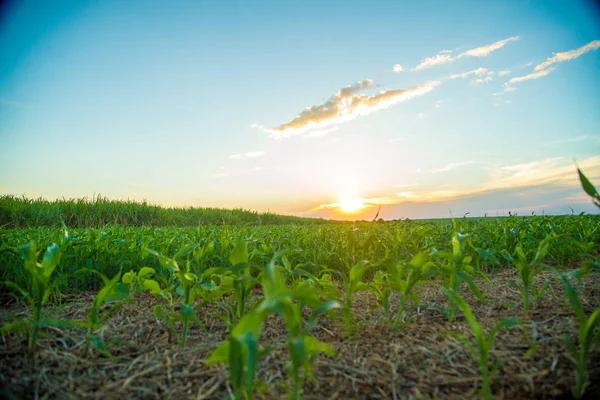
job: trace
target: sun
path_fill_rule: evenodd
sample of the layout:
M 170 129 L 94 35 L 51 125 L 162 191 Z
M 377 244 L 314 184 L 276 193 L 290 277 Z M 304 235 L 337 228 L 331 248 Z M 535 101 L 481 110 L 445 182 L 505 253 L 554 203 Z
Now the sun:
M 366 207 L 364 199 L 356 198 L 353 198 L 349 199 L 345 199 L 339 202 L 338 204 L 338 208 L 342 211 L 348 213 L 353 213 L 358 211 Z

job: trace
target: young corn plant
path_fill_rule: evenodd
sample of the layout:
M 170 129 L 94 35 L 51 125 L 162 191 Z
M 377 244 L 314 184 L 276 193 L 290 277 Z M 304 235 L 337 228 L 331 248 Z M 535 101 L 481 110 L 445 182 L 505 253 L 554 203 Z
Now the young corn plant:
M 509 328 L 518 324 L 517 319 L 505 319 L 498 322 L 494 328 L 486 335 L 481 325 L 479 324 L 467 302 L 455 291 L 444 288 L 446 293 L 463 313 L 470 327 L 475 338 L 475 345 L 468 338 L 456 333 L 449 333 L 455 338 L 465 344 L 471 355 L 478 364 L 482 380 L 482 386 L 480 392 L 481 399 L 493 399 L 491 388 L 491 384 L 494 377 L 498 371 L 501 364 L 500 360 L 496 361 L 490 369 L 489 362 L 489 356 L 493 343 L 495 337 L 500 330 L 505 328 Z
M 160 285 L 156 280 L 150 279 L 156 272 L 154 268 L 148 267 L 142 267 L 137 273 L 134 271 L 130 271 L 122 275 L 122 282 L 127 285 L 130 292 L 133 293 L 138 293 L 144 290 L 147 290 L 153 293 L 156 293 L 160 291 Z
M 551 234 L 539 243 L 536 253 L 531 262 L 527 260 L 527 257 L 520 245 L 515 248 L 515 257 L 505 250 L 502 251 L 503 257 L 514 264 L 518 271 L 520 282 L 518 284 L 514 279 L 508 282 L 521 293 L 523 303 L 523 307 L 525 311 L 531 310 L 531 297 L 533 294 L 533 300 L 536 305 L 551 282 L 546 282 L 540 289 L 536 290 L 532 287 L 535 276 L 550 267 L 542 261 L 549 249 L 550 245 L 557 237 L 555 234 Z
M 378 270 L 375 274 L 373 281 L 370 285 L 370 289 L 374 291 L 376 296 L 377 305 L 382 308 L 383 308 L 386 322 L 389 327 L 393 326 L 392 325 L 392 314 L 390 308 L 390 299 L 392 291 L 388 274 L 382 270 Z M 373 309 L 377 308 L 377 306 L 372 306 Z
M 442 263 L 436 263 L 437 268 L 444 278 L 442 286 L 449 291 L 453 291 L 457 292 L 462 282 L 466 282 L 472 291 L 479 300 L 485 303 L 485 299 L 474 280 L 475 269 L 471 266 L 472 257 L 466 254 L 466 248 L 468 235 L 454 231 L 451 242 L 452 246 L 452 252 L 439 251 L 433 248 L 430 253 L 431 257 L 440 259 Z M 453 298 L 449 297 L 448 309 L 441 309 L 447 316 L 449 321 L 452 322 L 456 312 L 456 306 L 454 303 Z M 476 272 L 487 280 L 487 276 L 481 271 Z
M 191 323 L 195 324 L 201 329 L 206 331 L 206 328 L 197 315 L 194 308 L 195 296 L 194 286 L 197 282 L 198 278 L 190 269 L 190 260 L 187 261 L 185 269 L 180 268 L 178 264 L 175 260 L 165 256 L 153 250 L 148 249 L 147 251 L 157 257 L 162 267 L 171 271 L 176 277 L 179 283 L 175 292 L 182 296 L 182 301 L 180 305 L 180 314 L 178 318 L 182 321 L 183 327 L 181 335 L 179 340 L 181 347 L 185 347 L 188 334 Z M 150 280 L 145 280 L 146 286 L 150 286 L 149 290 L 154 293 L 162 294 L 164 298 L 169 298 L 161 291 L 157 282 Z M 155 309 L 155 314 L 160 316 L 163 312 L 159 309 Z M 149 282 L 153 282 L 157 285 L 148 285 Z
M 18 248 L 24 260 L 24 267 L 27 277 L 27 288 L 25 289 L 12 282 L 3 282 L 3 284 L 16 290 L 22 294 L 28 301 L 33 312 L 32 318 L 15 321 L 0 328 L 0 332 L 18 331 L 29 330 L 28 350 L 32 356 L 35 352 L 36 345 L 42 327 L 48 325 L 61 325 L 61 321 L 42 320 L 43 310 L 53 286 L 51 278 L 53 273 L 60 261 L 62 254 L 62 247 L 69 238 L 66 229 L 61 244 L 53 244 L 48 247 L 43 255 L 41 263 L 38 260 L 38 252 L 35 242 L 31 242 Z
M 418 284 L 422 279 L 433 276 L 437 272 L 436 265 L 430 259 L 429 255 L 421 251 L 407 264 L 390 265 L 389 270 L 389 285 L 399 296 L 399 303 L 395 318 L 392 325 L 394 329 L 398 328 L 405 316 L 407 303 L 411 299 L 418 305 L 420 302 L 419 297 L 413 290 L 416 284 Z
M 583 397 L 589 383 L 586 369 L 589 359 L 589 354 L 592 346 L 600 344 L 600 308 L 596 308 L 587 319 L 580 299 L 575 289 L 568 280 L 566 276 L 562 275 L 561 277 L 566 294 L 575 314 L 578 325 L 578 345 L 575 344 L 567 334 L 563 338 L 574 358 L 576 367 L 576 383 L 573 392 L 574 397 L 578 399 Z
M 365 291 L 369 289 L 370 285 L 361 281 L 364 274 L 369 269 L 368 262 L 369 261 L 363 260 L 355 264 L 350 270 L 350 271 L 347 277 L 344 273 L 338 273 L 342 279 L 345 291 L 345 298 L 344 305 L 342 309 L 342 313 L 344 320 L 344 331 L 346 337 L 350 337 L 353 332 L 358 332 L 358 328 L 352 311 L 353 295 L 356 292 Z
M 277 314 L 283 317 L 288 331 L 288 349 L 291 360 L 286 370 L 294 383 L 292 388 L 287 391 L 290 399 L 300 399 L 305 377 L 315 378 L 312 374 L 312 365 L 318 354 L 323 353 L 333 356 L 335 352 L 331 346 L 320 342 L 307 332 L 316 325 L 318 316 L 340 306 L 336 301 L 321 302 L 317 297 L 314 290 L 304 287 L 293 289 L 287 287 L 282 273 L 275 264 L 276 255 L 263 271 L 262 278 L 262 288 L 264 292 L 264 299 L 251 311 L 243 316 L 230 333 L 228 340 L 218 345 L 206 362 L 208 365 L 220 363 L 229 364 L 229 373 L 235 399 L 252 399 L 259 359 L 270 349 L 262 349 L 259 345 L 263 322 L 270 314 Z M 304 304 L 312 307 L 313 311 L 307 324 L 303 327 L 302 310 Z
M 128 287 L 118 282 L 121 277 L 120 273 L 116 275 L 113 279 L 108 279 L 105 275 L 95 271 L 90 271 L 97 274 L 103 280 L 104 286 L 95 297 L 92 306 L 88 312 L 88 322 L 87 320 L 88 332 L 86 342 L 86 353 L 92 343 L 100 353 L 109 358 L 114 359 L 106 347 L 101 333 L 98 334 L 99 329 L 101 331 L 107 320 L 110 315 L 124 304 L 129 295 Z M 109 302 L 114 302 L 111 308 L 102 311 L 102 307 Z

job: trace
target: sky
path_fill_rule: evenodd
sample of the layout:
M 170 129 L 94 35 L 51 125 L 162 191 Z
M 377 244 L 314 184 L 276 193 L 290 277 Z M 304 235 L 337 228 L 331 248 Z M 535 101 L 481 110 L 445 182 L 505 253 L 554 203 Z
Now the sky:
M 143 200 L 164 206 L 240 208 L 294 215 L 344 219 L 372 219 L 379 208 L 383 219 L 451 217 L 464 215 L 556 214 L 598 211 L 581 188 L 576 173 L 577 164 L 597 187 L 600 183 L 600 9 L 592 1 L 258 1 L 148 1 L 116 0 L 38 1 L 8 2 L 0 12 L 0 194 L 52 199 L 103 196 L 113 199 Z

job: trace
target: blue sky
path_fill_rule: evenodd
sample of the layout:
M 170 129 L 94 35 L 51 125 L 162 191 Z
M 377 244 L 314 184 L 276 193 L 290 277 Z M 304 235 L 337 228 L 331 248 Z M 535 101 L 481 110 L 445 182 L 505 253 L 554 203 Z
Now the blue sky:
M 360 2 L 64 1 L 15 3 L 3 10 L 0 32 L 0 193 L 52 198 L 102 196 L 142 200 L 172 206 L 213 206 L 335 218 L 371 218 L 381 204 L 383 218 L 445 217 L 469 212 L 473 215 L 542 212 L 596 211 L 577 183 L 574 159 L 596 183 L 600 181 L 600 10 L 588 1 L 486 1 Z

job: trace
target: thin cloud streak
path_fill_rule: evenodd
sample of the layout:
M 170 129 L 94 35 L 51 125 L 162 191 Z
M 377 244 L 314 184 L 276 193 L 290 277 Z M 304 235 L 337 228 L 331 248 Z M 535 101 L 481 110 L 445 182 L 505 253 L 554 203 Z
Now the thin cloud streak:
M 257 158 L 265 155 L 267 153 L 263 151 L 254 151 L 252 152 L 247 152 L 243 154 L 233 154 L 229 155 L 229 159 L 238 160 L 246 158 Z
M 434 56 L 423 59 L 417 66 L 412 69 L 414 71 L 420 71 L 420 70 L 447 63 L 466 57 L 486 57 L 492 52 L 504 47 L 508 42 L 519 40 L 519 36 L 513 36 L 487 45 L 468 50 L 455 57 L 451 57 L 452 50 L 443 50 Z
M 498 41 L 494 43 L 473 49 L 464 52 L 457 56 L 458 59 L 468 56 L 477 57 L 484 57 L 489 55 L 490 53 L 503 47 L 508 43 L 512 41 L 516 41 L 519 40 L 519 36 L 516 36 Z
M 500 190 L 509 190 L 519 188 L 530 188 L 548 185 L 571 187 L 580 186 L 576 174 L 576 168 L 572 161 L 557 157 L 532 162 L 503 166 L 493 171 L 489 181 L 481 187 L 476 189 L 454 190 L 438 190 L 402 191 L 398 192 L 392 197 L 382 197 L 367 199 L 359 199 L 364 201 L 365 208 L 381 205 L 390 205 L 406 203 L 433 203 L 473 196 Z M 583 160 L 577 164 L 591 177 L 600 176 L 600 156 L 594 156 Z M 317 211 L 329 208 L 338 208 L 342 206 L 342 202 L 321 205 L 309 211 Z
M 428 81 L 420 85 L 407 89 L 388 89 L 371 96 L 358 93 L 359 91 L 372 85 L 372 81 L 366 80 L 361 83 L 346 87 L 342 89 L 325 103 L 321 105 L 309 107 L 288 122 L 271 129 L 267 131 L 275 138 L 284 138 L 303 133 L 310 130 L 319 129 L 349 121 L 359 116 L 367 115 L 378 110 L 388 108 L 393 105 L 430 92 L 442 82 L 436 81 Z
M 549 66 L 556 63 L 568 61 L 578 57 L 590 51 L 597 50 L 600 46 L 600 40 L 595 40 L 577 49 L 565 52 L 559 53 L 554 53 L 553 52 L 554 56 L 549 58 L 544 62 L 536 66 L 534 70 L 538 71 L 543 70 Z
M 549 75 L 554 69 L 555 68 L 549 68 L 551 69 L 544 70 L 526 75 L 525 76 L 517 77 L 511 79 L 504 85 L 506 86 L 510 85 L 524 81 L 541 78 L 542 77 Z

